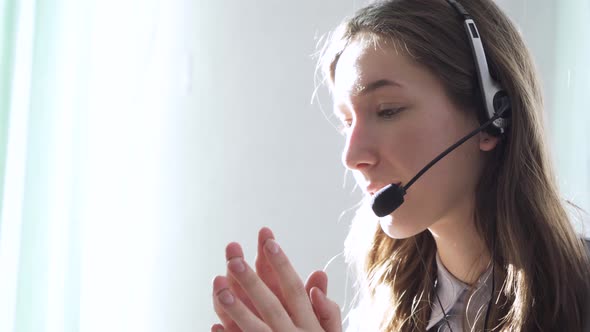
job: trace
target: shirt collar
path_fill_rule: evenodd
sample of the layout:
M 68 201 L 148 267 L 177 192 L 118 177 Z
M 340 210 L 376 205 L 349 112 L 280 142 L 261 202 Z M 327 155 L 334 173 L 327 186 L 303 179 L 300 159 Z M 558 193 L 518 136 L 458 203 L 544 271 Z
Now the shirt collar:
M 440 300 L 440 305 L 435 295 L 431 305 L 432 308 L 429 323 L 426 330 L 428 330 L 437 324 L 444 316 L 441 306 L 444 308 L 444 312 L 448 314 L 451 310 L 462 298 L 465 293 L 469 292 L 470 286 L 453 276 L 446 268 L 441 261 L 437 251 L 436 257 L 437 273 L 436 291 Z M 468 311 L 471 315 L 472 308 L 478 311 L 482 304 L 490 300 L 491 277 L 489 278 L 491 274 L 491 264 L 486 271 L 481 275 L 476 284 L 477 289 L 474 291 L 473 296 L 469 301 L 468 306 Z M 472 313 L 477 315 L 477 312 Z

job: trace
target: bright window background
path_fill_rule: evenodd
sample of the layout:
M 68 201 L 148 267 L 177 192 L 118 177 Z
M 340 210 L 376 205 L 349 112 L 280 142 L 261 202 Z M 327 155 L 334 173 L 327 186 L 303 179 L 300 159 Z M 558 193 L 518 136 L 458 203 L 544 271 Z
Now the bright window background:
M 215 320 L 210 298 L 212 277 L 225 272 L 223 248 L 230 240 L 243 243 L 247 258 L 254 259 L 256 232 L 263 225 L 271 227 L 303 278 L 337 256 L 329 268 L 329 294 L 345 308 L 351 297 L 340 252 L 351 215 L 345 212 L 360 198 L 340 162 L 341 140 L 319 109 L 330 112 L 330 99 L 324 88 L 319 91 L 319 101 L 309 104 L 314 88 L 314 54 L 318 38 L 364 3 L 360 1 L 247 2 L 239 1 L 85 0 L 0 0 L 0 274 L 0 331 L 206 331 Z M 589 130 L 590 44 L 590 5 L 587 0 L 505 1 L 497 1 L 518 24 L 539 66 L 546 98 L 548 131 L 563 195 L 590 211 L 590 152 L 585 135 Z
M 587 97 L 590 90 L 590 33 L 590 1 L 584 0 L 559 2 L 559 9 L 557 18 L 555 43 L 556 57 L 554 72 L 555 76 L 553 81 L 547 81 L 546 91 L 550 91 L 554 98 L 549 118 L 551 123 L 551 141 L 561 186 L 564 196 L 590 212 L 590 146 L 588 136 L 590 132 L 590 101 Z

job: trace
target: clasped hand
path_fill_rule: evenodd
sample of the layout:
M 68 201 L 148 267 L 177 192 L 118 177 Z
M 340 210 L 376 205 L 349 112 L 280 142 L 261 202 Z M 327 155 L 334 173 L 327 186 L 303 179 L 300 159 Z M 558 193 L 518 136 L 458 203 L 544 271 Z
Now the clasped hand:
M 215 310 L 222 324 L 212 325 L 211 332 L 241 332 L 296 332 L 310 331 L 342 332 L 340 309 L 337 304 L 326 297 L 327 289 L 327 275 L 322 271 L 315 271 L 308 278 L 305 284 L 297 274 L 289 260 L 276 241 L 270 229 L 262 227 L 258 236 L 258 249 L 255 272 L 245 261 L 243 251 L 238 243 L 231 243 L 226 246 L 227 276 L 217 276 L 213 283 L 213 301 Z

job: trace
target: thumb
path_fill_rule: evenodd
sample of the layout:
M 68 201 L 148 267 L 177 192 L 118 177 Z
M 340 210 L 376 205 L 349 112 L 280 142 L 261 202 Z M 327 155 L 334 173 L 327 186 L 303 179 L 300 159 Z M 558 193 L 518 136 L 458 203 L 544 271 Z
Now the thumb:
M 327 332 L 342 332 L 342 327 L 341 314 L 339 306 L 334 302 L 328 299 L 324 293 L 317 287 L 313 287 L 310 292 L 310 298 L 315 312 L 323 329 Z

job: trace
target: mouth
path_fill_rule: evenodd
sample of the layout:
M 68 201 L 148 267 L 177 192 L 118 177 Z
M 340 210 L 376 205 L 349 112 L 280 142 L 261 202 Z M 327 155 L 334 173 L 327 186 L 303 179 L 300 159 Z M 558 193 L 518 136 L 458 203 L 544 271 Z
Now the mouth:
M 371 185 L 367 186 L 366 191 L 371 195 L 369 196 L 373 196 L 375 195 L 383 189 L 391 184 L 396 184 L 394 185 L 400 186 L 401 185 L 401 181 L 394 181 L 387 184 L 369 184 Z

